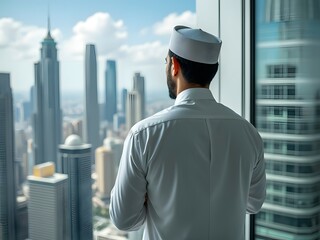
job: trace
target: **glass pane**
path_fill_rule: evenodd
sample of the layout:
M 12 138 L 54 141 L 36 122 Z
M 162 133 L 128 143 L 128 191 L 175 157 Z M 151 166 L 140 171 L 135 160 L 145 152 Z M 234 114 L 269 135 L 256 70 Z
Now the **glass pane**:
M 255 33 L 255 60 L 256 70 L 255 81 L 256 125 L 264 141 L 267 178 L 267 197 L 262 209 L 255 219 L 255 239 L 294 240 L 313 240 L 320 239 L 320 130 L 319 126 L 320 118 L 319 110 L 320 100 L 320 0 L 255 0 Z

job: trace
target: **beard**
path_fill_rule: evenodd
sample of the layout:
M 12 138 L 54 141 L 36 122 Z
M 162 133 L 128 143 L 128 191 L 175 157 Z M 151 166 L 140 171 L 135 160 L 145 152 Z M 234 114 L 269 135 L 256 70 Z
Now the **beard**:
M 167 84 L 169 93 L 169 97 L 172 99 L 176 99 L 177 95 L 176 94 L 176 84 L 173 80 L 171 74 L 170 76 L 170 72 L 169 72 L 171 68 L 172 63 L 170 60 L 168 69 L 166 73 L 167 77 Z

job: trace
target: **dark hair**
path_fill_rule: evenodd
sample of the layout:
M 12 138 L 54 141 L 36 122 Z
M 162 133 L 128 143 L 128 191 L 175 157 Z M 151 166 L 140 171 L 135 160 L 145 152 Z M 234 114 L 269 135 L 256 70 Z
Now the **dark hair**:
M 214 64 L 208 64 L 200 63 L 188 60 L 179 56 L 175 54 L 174 54 L 170 49 L 168 53 L 169 57 L 175 57 L 179 63 L 181 68 L 181 71 L 184 77 L 187 82 L 192 83 L 200 84 L 201 86 L 205 86 L 210 84 L 218 69 L 219 64 L 218 63 Z

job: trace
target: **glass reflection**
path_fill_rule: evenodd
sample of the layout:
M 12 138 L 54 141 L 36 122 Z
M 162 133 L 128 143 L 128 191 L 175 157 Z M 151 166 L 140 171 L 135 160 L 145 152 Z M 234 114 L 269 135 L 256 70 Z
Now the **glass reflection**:
M 320 0 L 256 0 L 256 125 L 264 141 L 267 177 L 267 198 L 262 210 L 256 217 L 256 239 L 279 239 L 313 240 L 320 239 L 320 40 Z

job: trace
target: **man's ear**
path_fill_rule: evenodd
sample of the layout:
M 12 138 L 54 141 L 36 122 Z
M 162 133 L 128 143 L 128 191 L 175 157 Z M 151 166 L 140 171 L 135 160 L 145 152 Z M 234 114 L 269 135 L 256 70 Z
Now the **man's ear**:
M 176 76 L 180 70 L 180 65 L 178 61 L 175 57 L 171 57 L 172 65 L 171 72 L 173 76 Z

